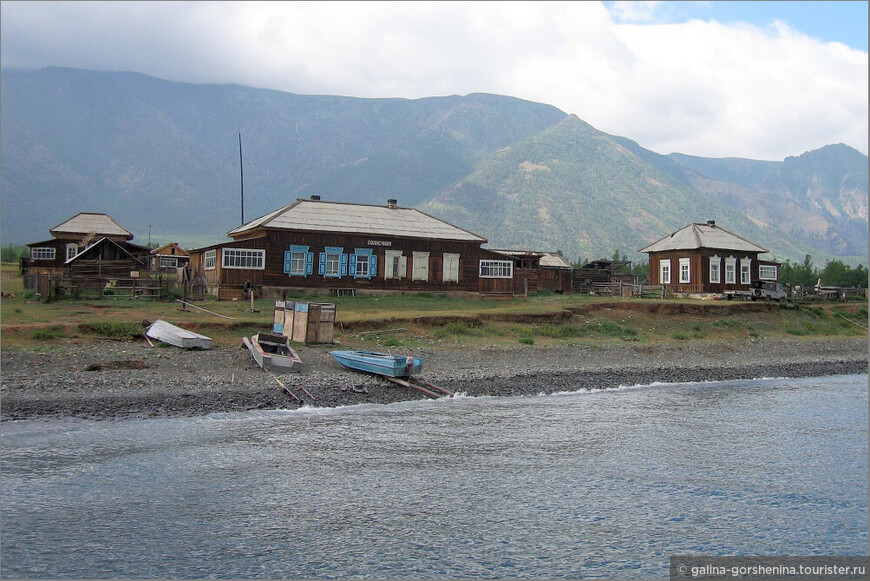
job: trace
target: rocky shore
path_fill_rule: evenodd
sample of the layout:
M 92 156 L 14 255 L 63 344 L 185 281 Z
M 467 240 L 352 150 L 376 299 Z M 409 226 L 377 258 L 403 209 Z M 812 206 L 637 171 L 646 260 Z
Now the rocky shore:
M 40 352 L 5 349 L 1 350 L 2 378 L 0 409 L 3 420 L 67 417 L 98 419 L 205 415 L 217 412 L 291 408 L 301 405 L 280 384 L 311 406 L 329 407 L 369 403 L 384 404 L 427 397 L 416 390 L 396 386 L 376 377 L 344 369 L 333 360 L 327 347 L 303 347 L 298 351 L 304 363 L 298 371 L 275 376 L 257 367 L 244 347 L 193 351 L 135 343 L 106 341 L 93 345 L 64 345 Z M 866 338 L 832 339 L 759 340 L 736 344 L 689 342 L 659 346 L 633 343 L 470 349 L 455 346 L 401 351 L 424 358 L 425 366 L 421 377 L 446 389 L 471 396 L 511 396 L 647 384 L 777 377 L 797 377 L 868 373 L 868 344 Z

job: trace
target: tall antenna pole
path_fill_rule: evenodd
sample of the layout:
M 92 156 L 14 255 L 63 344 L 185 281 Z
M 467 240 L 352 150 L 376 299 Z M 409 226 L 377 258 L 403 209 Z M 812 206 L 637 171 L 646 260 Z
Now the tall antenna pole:
M 244 191 L 243 168 L 242 145 L 241 137 L 241 133 L 239 133 L 239 146 L 240 168 L 240 180 L 241 202 L 241 223 L 244 224 L 245 223 L 244 214 Z

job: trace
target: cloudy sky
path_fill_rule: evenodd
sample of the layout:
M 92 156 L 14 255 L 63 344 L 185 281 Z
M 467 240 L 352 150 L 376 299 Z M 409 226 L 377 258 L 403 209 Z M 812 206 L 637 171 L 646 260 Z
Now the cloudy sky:
M 776 160 L 840 141 L 868 154 L 868 2 L 347 2 L 28 2 L 4 0 L 0 5 L 0 66 L 6 70 L 62 66 L 105 71 L 134 71 L 173 81 L 197 83 L 232 83 L 304 94 L 416 98 L 477 92 L 498 93 L 553 105 L 608 133 L 625 136 L 656 152 Z

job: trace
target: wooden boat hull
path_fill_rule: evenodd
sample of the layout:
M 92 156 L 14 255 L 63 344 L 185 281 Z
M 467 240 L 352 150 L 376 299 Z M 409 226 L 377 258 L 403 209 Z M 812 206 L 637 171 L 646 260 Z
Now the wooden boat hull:
M 147 328 L 146 335 L 147 337 L 178 347 L 186 349 L 210 349 L 212 345 L 212 339 L 206 336 L 180 328 L 161 319 L 159 319 Z
M 243 336 L 243 342 L 250 351 L 255 361 L 263 368 L 271 371 L 280 372 L 290 371 L 294 367 L 302 364 L 301 360 L 289 344 L 289 340 L 286 336 L 264 333 L 259 333 L 249 338 Z
M 423 367 L 423 360 L 417 357 L 394 355 L 369 351 L 331 351 L 330 354 L 343 366 L 352 369 L 389 377 L 408 377 L 420 373 Z

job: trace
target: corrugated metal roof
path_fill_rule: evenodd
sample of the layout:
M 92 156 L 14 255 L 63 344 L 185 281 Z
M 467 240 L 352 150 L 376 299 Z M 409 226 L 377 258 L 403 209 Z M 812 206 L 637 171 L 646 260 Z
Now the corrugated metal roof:
M 690 250 L 703 248 L 765 253 L 769 251 L 713 224 L 705 224 L 693 223 L 638 251 L 644 253 L 677 250 Z
M 49 230 L 53 235 L 62 234 L 67 234 L 86 235 L 92 233 L 103 236 L 124 236 L 131 240 L 133 237 L 132 233 L 120 226 L 117 222 L 107 215 L 102 213 L 80 213 L 75 216 L 53 228 Z
M 485 243 L 486 239 L 417 210 L 409 208 L 304 200 L 300 200 L 232 230 L 227 234 L 234 236 L 259 227 L 263 227 L 294 230 L 335 232 L 357 234 L 468 241 Z

